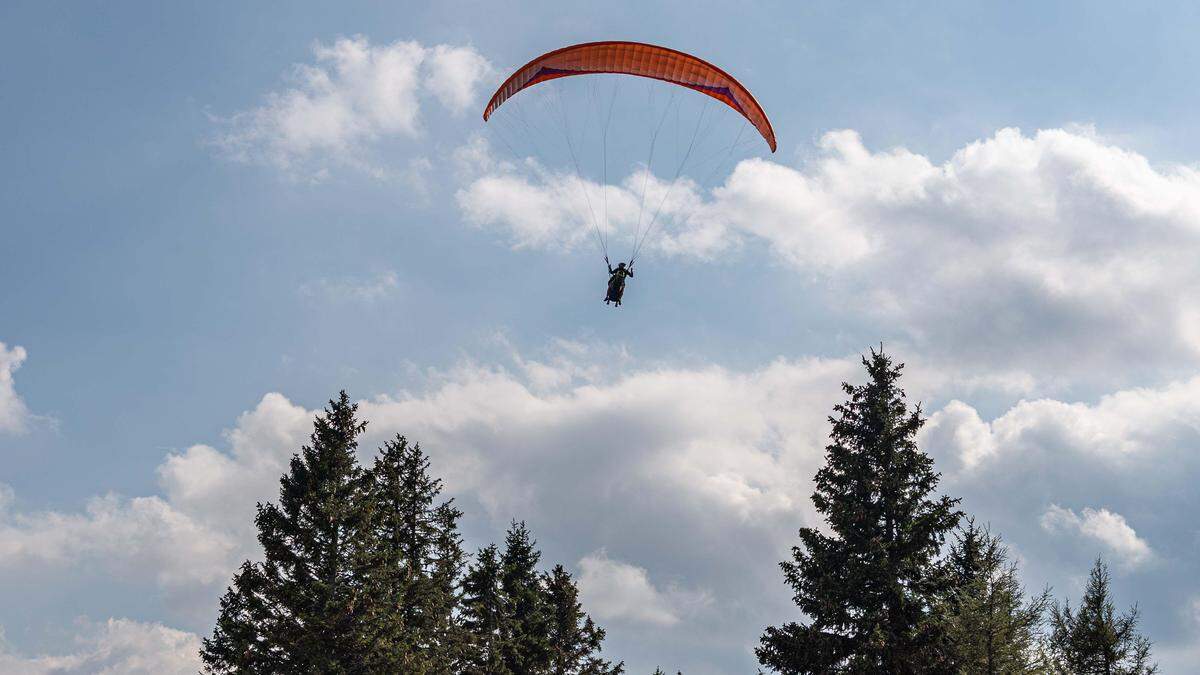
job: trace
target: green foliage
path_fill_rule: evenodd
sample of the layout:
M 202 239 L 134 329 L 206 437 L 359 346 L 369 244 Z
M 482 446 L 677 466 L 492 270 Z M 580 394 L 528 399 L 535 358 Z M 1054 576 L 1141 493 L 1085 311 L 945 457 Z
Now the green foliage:
M 1064 675 L 1149 675 L 1157 672 L 1157 667 L 1151 660 L 1151 641 L 1137 631 L 1140 616 L 1136 605 L 1123 615 L 1118 615 L 1110 595 L 1110 576 L 1106 565 L 1099 557 L 1091 570 L 1083 598 L 1077 611 L 1072 610 L 1068 601 L 1052 607 L 1050 620 L 1052 631 L 1049 642 L 1051 672 Z
M 1049 598 L 1048 590 L 1028 600 L 1019 579 L 1017 564 L 1010 561 L 1007 547 L 987 529 L 977 528 L 972 518 L 958 530 L 946 558 L 946 593 L 935 609 L 943 628 L 950 654 L 952 668 L 955 672 L 993 675 L 1043 672 L 1044 664 L 1039 652 L 1040 631 Z
M 364 498 L 370 509 L 370 528 L 364 543 L 365 553 L 364 584 L 373 609 L 367 668 L 375 672 L 457 673 L 468 640 L 456 613 L 459 597 L 459 577 L 465 561 L 456 524 L 462 515 L 450 500 L 435 505 L 442 488 L 442 481 L 429 475 L 430 461 L 418 444 L 410 444 L 402 435 L 384 445 L 367 475 Z
M 466 672 L 479 674 L 504 675 L 511 672 L 504 664 L 501 646 L 507 629 L 508 614 L 505 599 L 500 587 L 501 566 L 497 547 L 493 543 L 479 551 L 463 582 L 463 622 L 474 641 L 468 656 Z
M 458 523 L 462 516 L 451 500 L 440 500 L 442 481 L 430 475 L 430 458 L 401 435 L 383 445 L 370 469 L 364 471 L 356 461 L 357 438 L 367 426 L 356 419 L 357 408 L 343 391 L 316 420 L 310 443 L 292 458 L 289 473 L 282 477 L 279 504 L 259 504 L 256 522 L 264 554 L 263 563 L 244 562 L 224 596 L 213 636 L 204 640 L 201 655 L 207 671 L 215 673 L 402 673 L 415 675 L 508 674 L 616 675 L 624 669 L 597 657 L 605 634 L 583 611 L 573 579 L 560 565 L 547 575 L 536 569 L 541 556 L 523 523 L 512 523 L 502 552 L 486 546 L 468 570 Z
M 812 620 L 806 625 L 791 623 L 766 629 L 756 653 L 763 666 L 785 673 L 891 673 L 940 672 L 949 668 L 939 624 L 931 614 L 943 582 L 937 558 L 946 533 L 958 524 L 957 500 L 932 496 L 939 480 L 931 458 L 917 447 L 914 438 L 924 422 L 919 407 L 910 411 L 898 383 L 902 369 L 881 352 L 872 351 L 870 359 L 862 359 L 870 380 L 863 386 L 842 385 L 849 400 L 835 408 L 825 465 L 816 475 L 813 503 L 828 523 L 831 535 L 814 528 L 800 529 L 801 546 L 793 547 L 793 560 L 781 563 L 787 583 L 792 587 L 796 604 Z
M 537 566 L 540 556 L 524 523 L 513 522 L 507 533 L 503 553 L 493 544 L 480 550 L 464 581 L 464 623 L 475 640 L 466 673 L 493 674 L 616 675 L 623 672 L 623 664 L 614 665 L 598 656 L 605 634 L 583 610 L 574 581 L 560 564 L 549 573 L 538 573 Z
M 500 586 L 505 602 L 507 619 L 502 625 L 501 649 L 505 666 L 514 673 L 531 673 L 542 672 L 549 666 L 551 658 L 549 639 L 550 615 L 537 570 L 540 555 L 525 524 L 513 521 L 506 535 L 505 548 L 500 561 Z
M 622 664 L 614 665 L 598 656 L 605 634 L 583 610 L 577 586 L 569 573 L 560 565 L 556 565 L 550 573 L 543 575 L 542 581 L 549 613 L 549 641 L 551 658 L 549 672 L 555 675 L 616 675 L 624 671 Z
M 200 655 L 210 672 L 347 672 L 366 660 L 363 630 L 368 612 L 357 571 L 363 555 L 359 542 L 367 524 L 366 510 L 359 496 L 365 477 L 354 456 L 358 436 L 366 427 L 355 419 L 356 408 L 343 391 L 316 421 L 310 444 L 292 458 L 289 473 L 282 477 L 279 504 L 259 504 L 256 521 L 264 554 L 263 563 L 244 563 L 221 601 L 221 610 L 213 636 L 205 641 Z

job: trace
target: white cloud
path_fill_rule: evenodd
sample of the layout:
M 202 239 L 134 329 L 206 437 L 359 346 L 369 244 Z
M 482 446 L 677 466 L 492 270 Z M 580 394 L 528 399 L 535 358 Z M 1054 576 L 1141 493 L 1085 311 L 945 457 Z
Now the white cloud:
M 152 623 L 142 623 L 125 619 L 110 619 L 102 624 L 83 623 L 75 640 L 75 651 L 66 654 L 25 657 L 12 653 L 0 639 L 0 674 L 25 675 L 67 675 L 76 674 L 107 675 L 164 675 L 197 673 L 202 667 L 198 654 L 201 642 L 199 636 Z
M 1041 524 L 1044 529 L 1053 533 L 1076 533 L 1099 542 L 1126 567 L 1137 567 L 1153 559 L 1153 553 L 1149 545 L 1128 524 L 1123 516 L 1105 509 L 1084 508 L 1079 515 L 1070 509 L 1051 504 L 1041 518 Z
M 682 255 L 708 259 L 740 244 L 736 231 L 700 215 L 704 207 L 699 187 L 687 177 L 680 178 L 674 185 L 641 169 L 629 175 L 619 184 L 605 186 L 572 173 L 552 170 L 531 159 L 519 166 L 492 158 L 489 144 L 478 135 L 454 153 L 461 172 L 470 182 L 456 193 L 457 202 L 468 224 L 501 230 L 514 248 L 570 249 L 594 243 L 596 227 L 606 230 L 610 239 L 631 241 L 634 232 L 653 226 L 655 234 L 647 243 L 647 249 L 667 255 Z M 642 209 L 644 191 L 644 203 L 651 205 L 647 212 Z
M 757 158 L 740 162 L 720 186 L 708 191 L 688 182 L 677 186 L 664 210 L 663 236 L 654 243 L 661 252 L 707 259 L 757 241 L 814 283 L 814 291 L 835 311 L 847 307 L 901 335 L 918 351 L 957 363 L 970 362 L 976 371 L 993 368 L 1038 372 L 1048 379 L 1118 377 L 1107 364 L 1123 362 L 1122 374 L 1150 366 L 1165 374 L 1181 360 L 1200 364 L 1200 268 L 1192 263 L 1200 254 L 1200 172 L 1185 166 L 1154 167 L 1145 157 L 1113 145 L 1088 130 L 1044 130 L 1028 136 L 1015 129 L 1006 129 L 964 147 L 942 164 L 904 149 L 872 151 L 854 131 L 834 131 L 821 138 L 818 158 L 798 169 Z M 513 245 L 551 249 L 586 245 L 591 221 L 582 190 L 574 175 L 528 162 L 520 166 L 492 161 L 457 194 L 466 221 L 501 231 Z M 615 228 L 628 228 L 638 215 L 636 175 L 607 188 Z M 603 186 L 585 183 L 595 202 Z
M 20 513 L 0 513 L 0 570 L 98 565 L 109 573 L 128 579 L 156 578 L 162 586 L 184 586 L 196 583 L 213 583 L 228 576 L 236 543 L 223 532 L 208 527 L 158 497 L 121 498 L 115 495 L 92 498 L 83 513 L 69 514 L 54 512 Z
M 488 60 L 483 57 L 471 47 L 438 45 L 427 51 L 427 71 L 424 84 L 445 107 L 458 114 L 462 114 L 478 101 L 476 93 L 479 87 L 495 75 L 494 69 Z
M 27 356 L 25 349 L 20 346 L 14 346 L 10 348 L 4 343 L 0 341 L 0 432 L 8 432 L 19 433 L 26 430 L 30 419 L 30 413 L 24 402 L 16 392 L 14 380 L 14 373 L 22 364 Z
M 454 448 L 444 468 L 454 488 L 473 491 L 501 522 L 542 502 L 539 512 L 554 513 L 580 500 L 583 493 L 608 494 L 653 487 L 652 494 L 678 490 L 674 498 L 697 509 L 744 521 L 807 509 L 807 494 L 794 482 L 794 475 L 811 475 L 821 457 L 826 415 L 842 378 L 853 377 L 857 366 L 853 359 L 781 361 L 745 374 L 712 367 L 696 369 L 652 368 L 619 374 L 598 371 L 560 355 L 546 360 L 520 359 L 518 371 L 467 364 L 436 377 L 427 393 L 381 397 L 364 403 L 362 410 L 376 435 L 402 431 L 433 448 Z M 532 478 L 551 469 L 583 475 L 566 491 Z
M 1165 448 L 1164 439 L 1176 441 L 1200 438 L 1200 376 L 1185 381 L 1172 383 L 1157 389 L 1135 388 L 1103 396 L 1096 404 L 1070 403 L 1052 399 L 1023 400 L 989 423 L 982 420 L 976 410 L 962 401 L 952 401 L 931 417 L 924 433 L 931 444 L 957 456 L 965 467 L 987 466 L 985 462 L 1006 460 L 1029 461 L 1047 453 L 1069 453 L 1089 461 L 1099 459 L 1118 464 L 1141 455 L 1154 455 Z
M 267 394 L 255 409 L 242 415 L 228 435 L 230 450 L 226 453 L 205 445 L 195 445 L 181 453 L 169 455 L 157 469 L 163 495 L 130 498 L 112 494 L 92 498 L 82 512 L 21 512 L 12 507 L 12 490 L 0 484 L 0 576 L 14 578 L 42 569 L 71 570 L 78 574 L 98 570 L 126 580 L 152 579 L 161 589 L 187 594 L 202 586 L 213 593 L 226 584 L 239 561 L 257 555 L 253 523 L 254 503 L 277 498 L 279 477 L 287 470 L 287 462 L 311 432 L 312 412 L 293 404 L 278 394 Z
M 417 138 L 422 135 L 421 110 L 424 100 L 431 96 L 456 115 L 475 99 L 478 87 L 494 74 L 490 63 L 470 47 L 443 45 L 428 47 L 412 40 L 374 46 L 363 35 L 314 46 L 314 63 L 295 65 L 290 88 L 269 93 L 261 106 L 217 120 L 223 127 L 213 141 L 230 159 L 271 164 L 291 173 L 314 179 L 325 177 L 331 165 L 349 164 L 378 177 L 387 177 L 395 173 L 376 160 L 371 147 L 388 140 Z
M 988 457 L 996 452 L 998 444 L 993 436 L 991 427 L 981 419 L 978 412 L 970 406 L 958 400 L 953 400 L 931 416 L 923 431 L 925 439 L 937 447 L 952 449 L 965 467 L 972 468 Z
M 674 586 L 662 592 L 650 582 L 646 569 L 610 558 L 603 548 L 579 560 L 580 577 L 578 581 L 585 609 L 595 618 L 665 626 L 677 624 L 683 615 L 699 606 L 711 603 L 711 598 L 707 593 L 682 591 Z
M 170 455 L 158 468 L 159 481 L 168 502 L 175 508 L 207 523 L 213 528 L 227 533 L 239 533 L 240 555 L 247 556 L 254 540 L 253 525 L 254 503 L 277 498 L 279 477 L 287 471 L 290 458 L 307 439 L 312 430 L 312 420 L 316 413 L 294 404 L 278 393 L 271 393 L 264 396 L 254 409 L 241 415 L 233 429 L 228 432 L 229 452 L 224 452 L 206 445 L 195 445 L 180 453 Z

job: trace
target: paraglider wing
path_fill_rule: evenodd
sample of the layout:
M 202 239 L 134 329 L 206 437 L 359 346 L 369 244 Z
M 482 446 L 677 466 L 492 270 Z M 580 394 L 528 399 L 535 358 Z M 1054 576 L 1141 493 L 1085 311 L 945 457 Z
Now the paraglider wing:
M 668 48 L 635 42 L 607 41 L 575 45 L 552 51 L 533 60 L 512 74 L 499 88 L 487 104 L 483 116 L 485 122 L 494 111 L 508 99 L 522 90 L 542 82 L 569 76 L 600 73 L 625 74 L 657 79 L 692 89 L 724 103 L 747 119 L 760 133 L 772 151 L 776 151 L 776 139 L 768 118 L 750 92 L 736 80 L 719 68 L 694 56 Z

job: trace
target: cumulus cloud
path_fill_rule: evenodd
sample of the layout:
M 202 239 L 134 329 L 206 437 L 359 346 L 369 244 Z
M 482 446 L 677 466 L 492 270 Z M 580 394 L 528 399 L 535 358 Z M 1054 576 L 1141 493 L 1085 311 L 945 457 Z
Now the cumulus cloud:
M 1047 583 L 1060 590 L 1076 586 L 1096 556 L 1100 554 L 1122 572 L 1120 584 L 1137 586 L 1133 596 L 1146 609 L 1147 628 L 1163 646 L 1164 662 L 1186 663 L 1184 644 L 1194 636 L 1184 634 L 1179 618 L 1197 589 L 1194 574 L 1196 530 L 1192 523 L 1178 515 L 1200 511 L 1200 494 L 1193 488 L 1200 477 L 1200 410 L 1196 409 L 1200 383 L 1193 378 L 1152 388 L 1129 388 L 1086 402 L 1043 398 L 999 406 L 952 400 L 933 414 L 920 443 L 933 453 L 944 476 L 945 490 L 964 497 L 963 508 L 985 519 L 1023 552 L 1023 572 L 1033 585 Z
M 90 499 L 84 512 L 75 514 L 53 512 L 31 513 L 0 513 L 0 568 L 99 565 L 110 572 L 131 579 L 156 578 L 164 587 L 213 582 L 228 574 L 233 542 L 224 532 L 207 527 L 158 497 L 122 498 L 114 495 Z
M 690 256 L 706 260 L 739 244 L 738 232 L 711 219 L 697 217 L 706 207 L 699 185 L 685 176 L 673 183 L 642 168 L 632 173 L 617 185 L 603 185 L 572 172 L 551 169 L 531 159 L 518 164 L 494 159 L 487 141 L 477 136 L 454 153 L 462 173 L 471 177 L 467 185 L 458 191 L 455 198 L 467 222 L 477 227 L 499 229 L 514 248 L 538 248 L 568 250 L 590 243 L 598 227 L 611 239 L 631 241 L 635 233 L 654 228 L 654 237 L 647 239 L 646 248 L 663 254 Z
M 14 381 L 14 373 L 22 364 L 27 356 L 25 349 L 20 346 L 14 346 L 10 348 L 4 343 L 0 341 L 0 432 L 20 433 L 26 430 L 30 417 L 30 413 L 24 402 L 16 392 Z
M 360 452 L 366 461 L 383 440 L 399 432 L 422 443 L 474 529 L 500 531 L 514 517 L 526 519 L 553 560 L 576 560 L 587 607 L 621 640 L 647 640 L 645 629 L 680 631 L 742 645 L 754 640 L 760 626 L 796 618 L 774 563 L 786 557 L 797 527 L 819 523 L 810 505 L 811 478 L 823 460 L 830 407 L 841 399 L 840 382 L 862 380 L 859 359 L 783 359 L 746 370 L 643 362 L 615 347 L 557 340 L 543 351 L 427 372 L 406 388 L 361 402 L 360 413 L 370 424 Z M 963 507 L 989 521 L 1024 553 L 1031 585 L 1062 582 L 1058 569 L 1085 570 L 1091 555 L 1078 542 L 1092 542 L 1132 575 L 1150 566 L 1169 574 L 1175 562 L 1193 554 L 1166 514 L 1195 512 L 1194 481 L 1200 469 L 1192 451 L 1200 436 L 1193 408 L 1200 382 L 1187 381 L 1155 389 L 1121 391 L 1092 403 L 1022 400 L 993 417 L 955 398 L 936 411 L 920 443 L 935 453 L 948 494 L 967 496 Z M 202 588 L 206 613 L 241 558 L 257 556 L 252 520 L 254 502 L 275 499 L 289 457 L 307 439 L 315 411 L 272 392 L 239 418 L 220 447 L 200 444 L 168 456 L 159 468 L 160 496 L 95 498 L 83 512 L 21 512 L 10 491 L 0 490 L 0 578 L 20 580 L 33 565 L 60 573 L 73 565 L 144 579 L 164 589 Z M 957 378 L 914 368 L 905 382 L 912 399 L 936 397 Z M 1146 597 L 1146 605 L 1175 607 L 1179 599 Z M 1076 511 L 1046 504 L 1105 504 Z M 1079 556 L 1055 565 L 1054 557 Z
M 670 487 L 677 490 L 676 499 L 692 508 L 747 522 L 753 519 L 806 510 L 807 495 L 798 491 L 791 475 L 810 475 L 821 456 L 825 417 L 841 379 L 854 376 L 854 360 L 780 361 L 746 374 L 715 367 L 637 369 L 617 375 L 591 369 L 579 361 L 559 357 L 519 360 L 519 370 L 468 364 L 438 375 L 429 392 L 378 397 L 364 403 L 362 410 L 376 433 L 398 429 L 424 441 L 429 448 L 454 448 L 447 470 L 452 487 L 475 493 L 501 522 L 529 508 L 552 514 L 590 493 L 601 499 L 651 486 L 657 494 Z M 561 487 L 532 479 L 549 471 L 583 477 Z
M 158 469 L 159 481 L 167 501 L 175 508 L 209 524 L 214 529 L 229 533 L 238 533 L 238 540 L 244 544 L 238 554 L 246 555 L 254 540 L 252 525 L 255 502 L 277 498 L 279 477 L 286 472 L 290 458 L 309 437 L 313 418 L 318 413 L 296 405 L 280 394 L 271 393 L 264 396 L 256 406 L 239 417 L 236 424 L 227 434 L 229 448 L 226 452 L 203 444 L 194 445 L 181 453 L 170 454 Z
M 99 570 L 124 580 L 152 579 L 158 587 L 170 592 L 188 594 L 201 587 L 214 594 L 227 580 L 240 560 L 255 556 L 254 503 L 276 498 L 279 478 L 286 470 L 288 461 L 310 432 L 313 412 L 293 404 L 278 394 L 267 394 L 254 409 L 240 416 L 237 425 L 228 433 L 229 451 L 222 451 L 206 445 L 196 445 L 167 457 L 157 470 L 163 494 L 133 498 L 112 494 L 91 498 L 82 512 L 41 511 L 27 512 L 15 508 L 13 490 L 0 484 L 0 574 L 11 579 L 35 570 L 84 571 Z
M 638 623 L 666 626 L 677 624 L 683 614 L 695 606 L 710 603 L 712 598 L 704 592 L 688 592 L 673 587 L 662 592 L 650 582 L 646 569 L 610 558 L 603 549 L 590 554 L 579 561 L 580 576 L 578 581 L 584 605 L 593 617 L 606 620 L 626 620 Z
M 815 291 L 833 308 L 848 307 L 902 334 L 918 351 L 950 360 L 1047 373 L 1048 377 L 1094 377 L 1110 363 L 1122 362 L 1127 373 L 1148 366 L 1167 370 L 1178 359 L 1200 363 L 1200 268 L 1193 264 L 1200 250 L 1200 173 L 1187 166 L 1154 166 L 1143 156 L 1110 143 L 1089 129 L 1050 129 L 1027 135 L 1016 129 L 1007 129 L 963 147 L 942 163 L 904 149 L 871 150 L 854 131 L 831 131 L 820 140 L 818 157 L 798 168 L 756 158 L 742 161 L 721 184 L 709 190 L 690 182 L 677 185 L 664 209 L 663 236 L 652 243 L 664 252 L 707 259 L 757 241 L 802 275 L 818 281 Z M 457 196 L 467 222 L 499 230 L 515 246 L 555 249 L 585 244 L 591 224 L 584 194 L 600 195 L 604 187 L 529 161 L 521 164 L 492 161 L 490 169 L 470 179 Z M 637 175 L 606 188 L 617 229 L 636 221 Z M 662 190 L 666 181 L 652 179 L 652 188 Z
M 1080 514 L 1052 503 L 1041 517 L 1041 524 L 1044 529 L 1050 532 L 1076 533 L 1101 543 L 1123 564 L 1128 567 L 1136 567 L 1152 559 L 1153 553 L 1150 547 L 1128 524 L 1123 516 L 1105 509 L 1084 508 Z
M 494 75 L 491 64 L 470 46 L 439 45 L 428 47 L 412 40 L 375 45 L 362 35 L 313 46 L 314 62 L 294 66 L 289 88 L 268 93 L 262 105 L 215 120 L 222 126 L 212 142 L 227 156 L 235 160 L 270 164 L 291 173 L 320 180 L 334 164 L 352 165 L 382 178 L 396 174 L 378 161 L 372 147 L 388 141 L 416 139 L 422 135 L 422 106 L 430 97 L 452 114 L 460 115 L 475 98 L 478 87 Z M 404 180 L 414 168 L 398 173 Z
M 477 102 L 477 90 L 490 77 L 494 75 L 494 69 L 490 62 L 471 47 L 438 45 L 426 51 L 426 71 L 424 85 L 447 109 L 460 114 Z
M 1069 453 L 1086 460 L 1101 459 L 1119 465 L 1138 456 L 1156 455 L 1168 447 L 1163 444 L 1164 439 L 1185 443 L 1200 439 L 1196 421 L 1200 416 L 1200 376 L 1155 388 L 1133 388 L 1103 396 L 1094 404 L 1064 402 L 1053 399 L 1022 400 L 991 422 L 984 422 L 976 410 L 962 401 L 954 400 L 932 415 L 925 430 L 926 438 L 934 445 L 955 456 L 968 468 L 987 465 L 987 460 L 1034 461 L 1044 458 L 1047 452 Z M 997 456 L 1006 452 L 1010 457 Z
M 172 675 L 198 672 L 202 666 L 198 654 L 201 642 L 199 636 L 154 623 L 142 623 L 125 619 L 110 619 L 102 624 L 82 623 L 75 639 L 74 650 L 65 654 L 26 657 L 11 652 L 0 639 L 0 673 L 31 675 L 70 675 L 75 674 L 114 675 Z

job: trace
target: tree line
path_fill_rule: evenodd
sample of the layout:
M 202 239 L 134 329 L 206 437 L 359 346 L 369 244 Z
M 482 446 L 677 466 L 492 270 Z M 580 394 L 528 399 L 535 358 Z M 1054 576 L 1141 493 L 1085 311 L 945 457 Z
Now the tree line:
M 842 384 L 847 400 L 834 408 L 825 465 L 816 474 L 813 502 L 828 528 L 802 528 L 791 558 L 780 565 L 805 620 L 766 628 L 756 651 L 760 664 L 779 673 L 918 673 L 1098 675 L 1148 675 L 1156 672 L 1149 640 L 1139 632 L 1137 607 L 1119 615 L 1111 598 L 1109 573 L 1102 559 L 1096 559 L 1079 606 L 1051 601 L 1049 588 L 1029 596 L 1020 580 L 1018 567 L 1001 538 L 958 510 L 960 500 L 935 494 L 941 475 L 934 471 L 932 458 L 918 447 L 915 439 L 924 421 L 919 405 L 910 408 L 899 385 L 903 364 L 895 364 L 882 350 L 862 359 L 869 378 L 865 385 Z
M 357 419 L 357 408 L 343 391 L 316 419 L 310 441 L 291 460 L 288 473 L 282 477 L 278 503 L 258 504 L 255 521 L 263 560 L 244 562 L 223 597 L 213 635 L 202 642 L 201 657 L 207 671 L 215 673 L 341 673 L 617 675 L 625 669 L 599 655 L 605 634 L 583 610 L 575 581 L 562 565 L 540 570 L 540 553 L 525 523 L 512 522 L 502 546 L 487 545 L 468 560 L 458 525 L 463 514 L 450 499 L 441 499 L 442 481 L 430 475 L 430 459 L 418 445 L 399 435 L 379 449 L 371 466 L 363 469 L 355 458 L 359 438 L 367 424 Z
M 215 628 L 200 650 L 208 673 L 410 673 L 420 675 L 616 675 L 625 667 L 600 656 L 605 633 L 584 610 L 574 578 L 561 564 L 543 570 L 535 541 L 523 522 L 512 521 L 502 546 L 491 544 L 468 556 L 458 529 L 463 512 L 441 495 L 443 487 L 421 447 L 400 435 L 382 445 L 369 468 L 360 466 L 355 454 L 366 425 L 344 391 L 316 419 L 310 441 L 292 459 L 276 503 L 258 504 L 255 521 L 263 559 L 243 562 L 222 599 Z M 962 512 L 959 500 L 936 494 L 940 476 L 915 439 L 924 421 L 919 405 L 910 407 L 899 384 L 903 365 L 874 350 L 863 361 L 868 377 L 864 385 L 842 384 L 847 400 L 834 408 L 825 465 L 816 474 L 813 504 L 826 521 L 824 528 L 802 528 L 790 559 L 779 564 L 803 619 L 765 629 L 755 652 L 761 667 L 779 673 L 1146 675 L 1156 672 L 1149 639 L 1140 633 L 1137 607 L 1119 614 L 1112 599 L 1107 566 L 1097 558 L 1079 605 L 1053 601 L 1049 589 L 1027 594 L 1017 564 L 1001 537 Z

